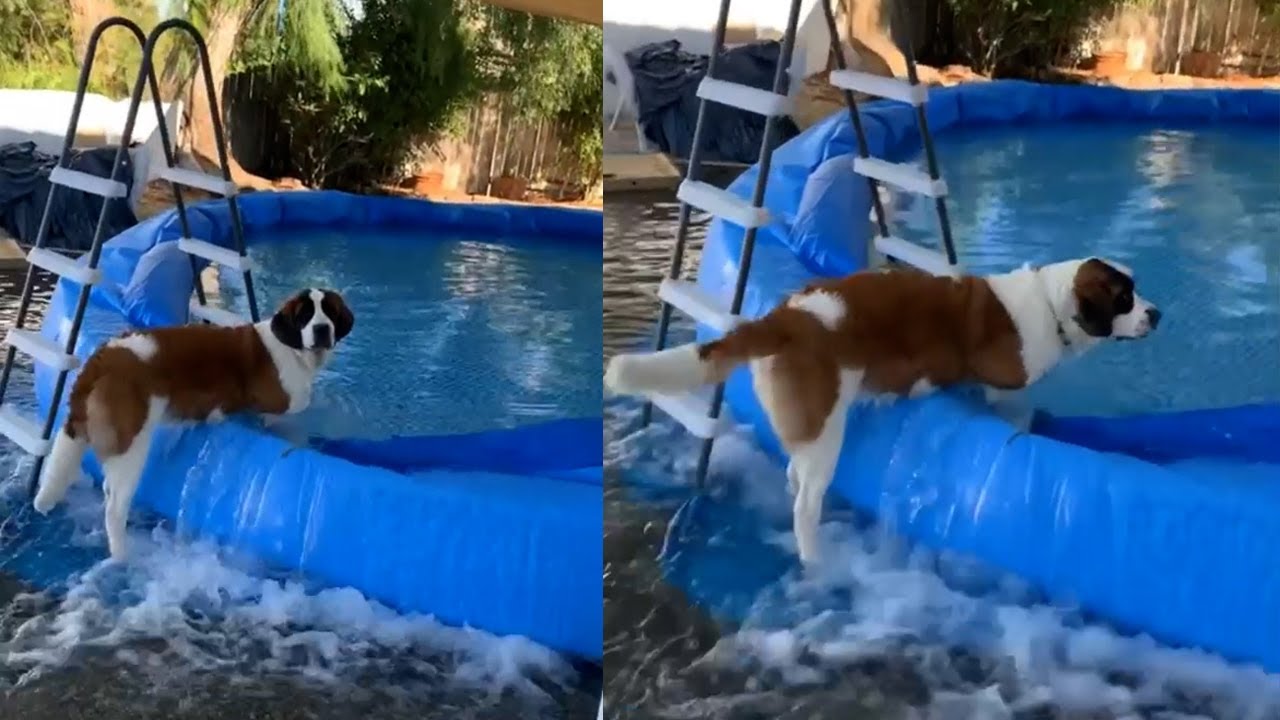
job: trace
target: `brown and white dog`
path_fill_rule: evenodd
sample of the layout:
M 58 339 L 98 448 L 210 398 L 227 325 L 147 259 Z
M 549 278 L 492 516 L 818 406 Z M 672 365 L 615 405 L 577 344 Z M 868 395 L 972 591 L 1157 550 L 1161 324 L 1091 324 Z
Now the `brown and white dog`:
M 1141 338 L 1157 327 L 1161 312 L 1135 293 L 1132 272 L 1118 263 L 1091 257 L 984 277 L 939 278 L 911 270 L 871 271 L 812 284 L 758 320 L 739 324 L 721 339 L 701 345 L 691 344 L 649 354 L 618 354 L 608 365 L 604 382 L 614 392 L 633 395 L 674 394 L 722 381 L 740 364 L 750 363 L 755 391 L 790 459 L 787 469 L 788 484 L 794 496 L 793 520 L 800 559 L 807 564 L 816 559 L 818 522 L 823 499 L 837 466 L 849 407 L 859 397 L 924 395 L 941 386 L 968 383 L 984 385 L 991 400 L 1034 383 L 1066 356 L 1082 353 L 1104 340 Z
M 126 554 L 126 522 L 131 503 L 143 470 L 156 426 L 168 422 L 216 422 L 238 412 L 277 416 L 300 412 L 310 404 L 314 379 L 338 341 L 350 333 L 355 318 L 340 295 L 332 290 L 306 289 L 293 296 L 268 320 L 234 327 L 195 325 L 129 332 L 104 344 L 86 361 L 71 391 L 68 418 L 56 436 L 33 507 L 45 514 L 63 498 L 76 477 L 86 448 L 92 447 L 105 472 L 105 525 L 111 557 L 119 559 Z

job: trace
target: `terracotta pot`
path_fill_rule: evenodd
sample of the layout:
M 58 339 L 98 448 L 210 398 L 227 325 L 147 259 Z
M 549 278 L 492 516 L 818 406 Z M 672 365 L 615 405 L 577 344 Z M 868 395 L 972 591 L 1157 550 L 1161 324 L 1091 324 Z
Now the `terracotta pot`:
M 524 200 L 527 194 L 528 186 L 527 179 L 505 175 L 494 180 L 492 186 L 491 192 L 493 196 L 505 199 L 516 200 Z
M 1128 71 L 1127 64 L 1127 51 L 1106 51 L 1093 54 L 1094 73 L 1101 77 L 1109 77 L 1126 73 Z
M 1221 53 L 1198 51 L 1192 51 L 1184 54 L 1181 66 L 1181 74 L 1193 77 L 1215 78 L 1221 74 Z
M 442 192 L 444 174 L 440 171 L 431 171 L 413 176 L 412 181 L 412 187 L 415 193 L 421 195 L 436 194 Z

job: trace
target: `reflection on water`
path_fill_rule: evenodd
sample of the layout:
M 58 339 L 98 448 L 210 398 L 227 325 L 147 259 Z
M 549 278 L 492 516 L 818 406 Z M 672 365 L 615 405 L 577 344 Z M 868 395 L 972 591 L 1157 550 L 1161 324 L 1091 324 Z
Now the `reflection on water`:
M 254 277 L 260 303 L 271 309 L 302 287 L 323 286 L 341 290 L 357 321 L 318 379 L 316 400 L 298 421 L 318 436 L 379 438 L 394 435 L 449 434 L 519 426 L 560 418 L 595 416 L 599 411 L 602 390 L 592 376 L 600 364 L 599 249 L 591 244 L 542 238 L 514 239 L 500 243 L 429 234 L 368 228 L 357 231 L 308 230 L 279 233 L 268 242 L 251 244 L 250 252 L 259 269 Z M 240 279 L 225 271 L 221 283 L 233 308 L 244 308 Z
M 1191 651 L 1172 651 L 1144 638 L 1126 638 L 1068 608 L 1051 607 L 1023 584 L 955 557 L 907 548 L 831 497 L 822 529 L 823 557 L 839 558 L 826 573 L 805 578 L 796 567 L 784 473 L 741 432 L 717 441 L 707 495 L 672 533 L 667 526 L 690 492 L 698 443 L 663 418 L 638 432 L 638 405 L 626 399 L 606 400 L 605 618 L 606 713 L 610 718 L 719 719 L 1031 720 L 1137 718 L 1156 720 L 1280 718 L 1280 678 Z M 610 195 L 605 214 L 604 297 L 604 356 L 650 344 L 658 307 L 653 292 L 665 272 L 678 210 L 668 194 Z M 1017 188 L 983 187 L 986 197 L 962 222 L 1012 230 L 1017 221 Z M 1006 148 L 984 149 L 982 159 L 998 174 Z M 984 588 L 980 597 L 956 592 L 953 587 Z M 697 266 L 698 231 L 686 272 Z M 1053 172 L 1028 181 L 1049 187 Z M 687 339 L 691 329 L 682 322 L 675 336 Z

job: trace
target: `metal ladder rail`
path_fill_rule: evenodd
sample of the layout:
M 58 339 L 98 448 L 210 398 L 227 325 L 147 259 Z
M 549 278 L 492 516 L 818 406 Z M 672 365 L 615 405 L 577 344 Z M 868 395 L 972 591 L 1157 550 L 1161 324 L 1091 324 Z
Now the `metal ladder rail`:
M 800 0 L 792 0 L 771 93 L 748 87 L 745 92 L 714 77 L 716 58 L 723 50 L 731 0 L 722 0 L 706 75 L 699 89 L 700 104 L 686 178 L 678 194 L 681 204 L 677 236 L 667 280 L 673 283 L 678 280 L 682 266 L 692 202 L 699 201 L 706 206 L 722 205 L 718 215 L 745 227 L 733 297 L 728 312 L 730 323 L 740 312 L 750 271 L 758 228 L 767 223 L 768 215 L 762 207 L 771 163 L 777 117 L 785 113 L 788 80 L 800 10 Z M 745 206 L 726 192 L 697 183 L 707 102 L 719 102 L 766 115 L 766 119 L 758 160 L 758 173 L 750 204 Z M 704 433 L 695 475 L 697 487 L 704 486 L 724 398 L 724 383 L 715 386 L 707 416 L 709 431 Z M 665 347 L 673 305 L 672 294 L 663 292 L 669 285 L 665 281 L 660 293 L 662 308 L 654 350 L 661 350 Z M 641 422 L 646 425 L 651 421 L 652 402 L 645 403 Z M 703 297 L 693 301 L 696 306 L 708 307 L 712 304 Z
M 132 119 L 126 124 L 108 180 L 69 170 L 68 165 L 99 40 L 106 30 L 118 26 L 129 30 L 142 47 L 145 43 L 144 34 L 139 26 L 127 18 L 113 17 L 100 22 L 91 33 L 78 79 L 76 94 L 59 161 L 50 176 L 50 187 L 38 232 L 28 259 L 29 265 L 14 324 L 6 339 L 8 346 L 0 376 L 0 411 L 3 415 L 3 432 L 35 457 L 30 491 L 34 493 L 48 448 L 68 372 L 78 364 L 74 352 L 91 291 L 99 276 L 98 267 L 109 202 L 124 198 L 123 183 L 117 180 L 126 158 L 132 129 Z M 26 337 L 30 343 L 25 350 L 44 349 L 46 361 L 53 357 L 46 345 L 57 347 L 31 336 L 22 336 L 31 302 L 37 266 L 63 277 L 79 278 L 80 288 L 72 323 L 59 359 L 53 399 L 48 410 L 37 442 L 26 433 L 26 425 L 34 426 L 16 411 L 3 404 L 18 350 L 15 340 Z M 48 236 L 55 193 L 63 185 L 103 197 L 103 203 L 95 228 L 86 268 L 81 268 L 72 261 L 43 248 Z M 158 83 L 152 75 L 149 80 L 154 91 L 158 92 Z M 20 442 L 16 435 L 24 435 L 27 442 Z
M 855 162 L 855 171 L 867 178 L 878 231 L 877 248 L 890 257 L 937 274 L 955 275 L 959 270 L 946 202 L 946 187 L 941 177 L 936 151 L 928 124 L 925 107 L 927 88 L 920 84 L 912 44 L 909 37 L 893 38 L 904 55 L 908 76 L 906 82 L 896 78 L 887 78 L 848 70 L 830 0 L 823 0 L 822 5 L 831 43 L 831 50 L 837 71 L 832 77 L 832 83 L 840 87 L 850 114 L 857 141 L 858 158 Z M 921 182 L 910 190 L 933 197 L 941 233 L 943 258 L 934 259 L 934 251 L 893 236 L 890 232 L 878 189 L 884 174 L 883 170 L 874 175 L 864 171 L 868 162 L 877 162 L 876 168 L 895 169 L 894 165 L 871 158 L 857 101 L 852 93 L 855 89 L 871 95 L 913 104 L 925 156 L 927 184 Z M 891 35 L 903 35 L 892 31 L 896 23 L 891 23 Z
M 153 92 L 153 102 L 166 158 L 167 167 L 160 175 L 171 184 L 182 233 L 178 247 L 190 256 L 196 300 L 189 305 L 191 315 L 202 321 L 225 325 L 240 324 L 241 318 L 232 312 L 209 307 L 199 275 L 198 257 L 240 271 L 243 279 L 251 322 L 258 322 L 260 317 L 237 199 L 238 189 L 231 179 L 227 150 L 206 43 L 197 29 L 186 20 L 172 18 L 157 25 L 147 37 L 131 112 L 136 112 L 140 97 L 140 84 L 144 75 L 153 75 L 153 55 L 160 36 L 173 29 L 185 31 L 195 43 L 208 96 L 221 177 L 183 169 L 178 166 L 177 156 L 170 138 L 159 96 Z M 181 191 L 182 184 L 203 189 L 227 198 L 232 228 L 233 252 L 192 236 L 185 203 Z

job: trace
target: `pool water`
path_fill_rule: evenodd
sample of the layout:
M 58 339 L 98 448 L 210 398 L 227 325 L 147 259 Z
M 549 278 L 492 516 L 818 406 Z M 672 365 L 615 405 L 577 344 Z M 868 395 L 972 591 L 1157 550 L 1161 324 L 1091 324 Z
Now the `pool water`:
M 1055 414 L 1120 416 L 1132 413 L 1225 407 L 1280 399 L 1280 234 L 1280 132 L 1256 125 L 1232 125 L 1194 129 L 1153 129 L 1123 124 L 1076 124 L 955 130 L 937 136 L 937 149 L 950 192 L 948 207 L 962 264 L 975 273 L 1002 272 L 1026 262 L 1037 264 L 1098 254 L 1134 268 L 1140 294 L 1159 305 L 1164 315 L 1159 331 L 1139 342 L 1107 344 L 1051 373 L 1029 393 L 1034 403 Z M 899 197 L 898 231 L 905 237 L 936 246 L 938 230 L 932 203 Z
M 367 229 L 315 229 L 275 232 L 271 238 L 249 238 L 257 298 L 264 318 L 301 287 L 320 286 L 339 290 L 357 318 L 352 334 L 342 342 L 317 382 L 313 406 L 300 420 L 314 436 L 380 438 L 396 435 L 447 434 L 514 427 L 553 419 L 599 415 L 601 399 L 599 379 L 601 321 L 597 299 L 601 297 L 600 248 L 590 244 L 542 238 L 504 238 L 500 241 L 371 228 Z M 219 280 L 226 304 L 247 315 L 242 279 L 225 270 Z

